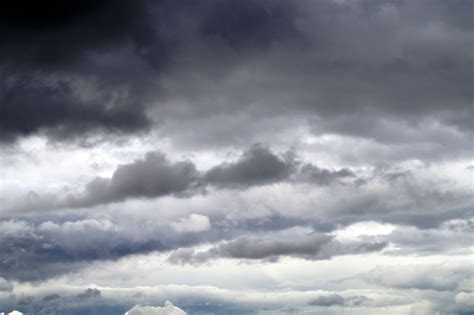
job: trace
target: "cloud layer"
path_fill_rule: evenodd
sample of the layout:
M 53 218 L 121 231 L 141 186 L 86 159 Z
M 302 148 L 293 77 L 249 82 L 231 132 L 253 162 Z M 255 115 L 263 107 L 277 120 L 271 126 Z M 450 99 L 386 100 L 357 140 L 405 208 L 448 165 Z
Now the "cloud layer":
M 470 314 L 473 303 L 471 258 L 473 249 L 472 136 L 474 2 L 467 0 L 320 0 L 212 0 L 206 1 L 136 0 L 35 1 L 24 0 L 3 4 L 0 19 L 0 310 L 18 310 L 26 314 L 241 314 Z

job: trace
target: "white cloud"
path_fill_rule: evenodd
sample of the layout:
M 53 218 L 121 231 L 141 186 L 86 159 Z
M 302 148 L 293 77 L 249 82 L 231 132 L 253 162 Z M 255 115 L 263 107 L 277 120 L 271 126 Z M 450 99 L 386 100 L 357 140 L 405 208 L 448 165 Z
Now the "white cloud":
M 117 230 L 117 229 L 112 222 L 106 219 L 85 219 L 83 220 L 73 221 L 69 221 L 62 224 L 57 224 L 51 221 L 47 221 L 39 225 L 39 229 L 45 231 L 51 231 L 68 232 L 79 231 L 77 232 L 88 230 L 100 230 L 104 231 Z
M 391 233 L 397 226 L 390 224 L 384 224 L 372 221 L 365 221 L 361 222 L 358 222 L 350 225 L 342 229 L 337 230 L 332 233 L 339 239 L 357 239 L 361 236 L 368 236 L 387 235 Z
M 146 306 L 136 305 L 124 314 L 127 315 L 187 315 L 187 313 L 180 308 L 173 305 L 171 301 L 166 301 L 163 307 Z
M 186 218 L 182 218 L 178 221 L 171 224 L 172 228 L 178 233 L 185 233 L 200 232 L 208 230 L 210 227 L 210 221 L 208 217 L 203 215 L 196 214 L 192 214 Z
M 459 292 L 455 297 L 455 301 L 458 303 L 471 306 L 474 306 L 474 293 L 472 292 Z
M 32 228 L 27 222 L 16 220 L 7 220 L 9 221 L 4 221 L 0 222 L 0 235 L 9 236 L 20 236 L 28 234 L 32 232 Z

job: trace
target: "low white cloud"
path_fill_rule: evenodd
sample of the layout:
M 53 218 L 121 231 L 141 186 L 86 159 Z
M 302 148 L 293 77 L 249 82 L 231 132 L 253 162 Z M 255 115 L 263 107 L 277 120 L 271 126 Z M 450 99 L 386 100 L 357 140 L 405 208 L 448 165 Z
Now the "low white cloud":
M 457 303 L 462 304 L 470 306 L 474 306 L 474 293 L 472 292 L 459 292 L 455 297 L 456 304 Z
M 361 236 L 369 236 L 388 235 L 395 230 L 396 226 L 392 224 L 384 224 L 373 221 L 365 221 L 361 222 L 357 222 L 341 229 L 334 231 L 333 234 L 339 239 L 357 239 Z
M 171 301 L 166 301 L 163 307 L 157 306 L 158 307 L 150 306 L 146 306 L 136 305 L 129 310 L 123 315 L 187 315 L 187 313 L 180 308 L 176 306 L 173 305 Z
M 171 224 L 172 228 L 178 233 L 187 233 L 200 232 L 208 230 L 211 226 L 209 218 L 207 216 L 196 214 L 192 214 L 186 218 L 182 218 L 178 221 Z
M 38 229 L 43 231 L 58 232 L 79 232 L 88 230 L 109 231 L 115 231 L 118 229 L 110 220 L 104 219 L 83 219 L 85 220 L 72 221 L 68 221 L 61 224 L 57 224 L 51 221 L 47 221 L 39 225 Z

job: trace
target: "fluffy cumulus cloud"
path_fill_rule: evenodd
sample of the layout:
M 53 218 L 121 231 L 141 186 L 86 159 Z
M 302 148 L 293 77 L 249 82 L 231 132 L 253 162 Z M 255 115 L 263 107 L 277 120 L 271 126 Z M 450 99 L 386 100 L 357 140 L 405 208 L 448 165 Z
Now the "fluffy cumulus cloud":
M 188 314 L 178 307 L 174 306 L 170 301 L 166 301 L 163 307 L 143 306 L 137 305 L 135 306 L 125 313 L 125 315 L 184 315 Z
M 24 0 L 5 3 L 0 11 L 0 311 L 30 314 L 241 314 L 472 314 L 472 264 L 474 223 L 472 180 L 473 26 L 473 0 L 351 0 L 245 0 L 173 1 L 131 0 L 37 1 Z

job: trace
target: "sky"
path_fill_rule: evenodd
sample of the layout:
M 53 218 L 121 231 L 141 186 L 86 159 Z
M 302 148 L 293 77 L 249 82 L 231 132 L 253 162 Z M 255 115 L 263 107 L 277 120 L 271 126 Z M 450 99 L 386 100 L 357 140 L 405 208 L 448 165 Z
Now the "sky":
M 471 314 L 474 307 L 473 114 L 474 85 L 473 58 L 474 0 L 202 0 L 86 0 L 80 1 L 22 0 L 5 3 L 0 13 L 0 313 L 52 315 L 139 314 L 157 315 L 390 314 Z

